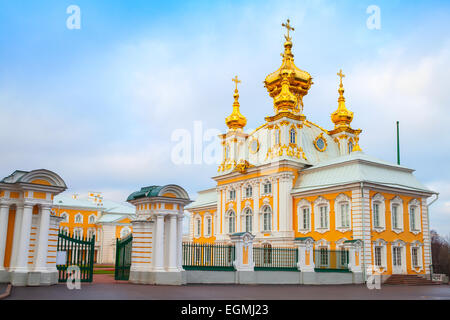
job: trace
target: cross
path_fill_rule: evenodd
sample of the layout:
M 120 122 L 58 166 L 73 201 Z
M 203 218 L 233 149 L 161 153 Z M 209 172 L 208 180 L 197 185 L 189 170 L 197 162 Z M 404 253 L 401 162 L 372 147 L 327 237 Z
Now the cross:
M 238 90 L 237 87 L 238 83 L 241 83 L 241 80 L 238 80 L 238 76 L 236 74 L 235 78 L 232 78 L 232 81 L 235 82 L 236 88 L 236 92 Z
M 345 76 L 346 75 L 342 73 L 342 68 L 339 73 L 336 74 L 340 77 L 340 86 L 342 86 L 342 80 Z
M 282 23 L 282 26 L 286 28 L 287 30 L 287 35 L 285 35 L 286 40 L 289 41 L 292 39 L 289 36 L 289 32 L 290 30 L 295 31 L 295 29 L 290 25 L 290 21 L 291 20 L 287 19 L 287 23 Z

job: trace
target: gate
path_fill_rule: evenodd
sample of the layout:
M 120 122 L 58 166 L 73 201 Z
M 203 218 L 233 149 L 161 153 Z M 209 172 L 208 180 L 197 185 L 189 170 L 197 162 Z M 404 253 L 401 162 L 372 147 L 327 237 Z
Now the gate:
M 57 268 L 59 276 L 59 282 L 66 282 L 70 274 L 66 270 L 71 266 L 77 266 L 80 271 L 79 276 L 80 282 L 92 282 L 93 278 L 94 257 L 95 241 L 95 234 L 90 239 L 81 237 L 60 231 L 58 234 L 57 251 L 58 252 L 65 254 L 65 264 L 61 265 L 57 265 Z
M 115 280 L 129 280 L 129 277 L 131 264 L 132 242 L 133 238 L 132 233 L 126 237 L 122 239 L 118 238 L 116 240 L 116 252 L 115 275 Z
M 201 244 L 188 242 L 182 244 L 183 263 L 183 268 L 186 270 L 220 270 L 224 271 L 229 270 L 234 270 L 234 266 L 233 263 L 235 259 L 235 245 L 215 244 Z

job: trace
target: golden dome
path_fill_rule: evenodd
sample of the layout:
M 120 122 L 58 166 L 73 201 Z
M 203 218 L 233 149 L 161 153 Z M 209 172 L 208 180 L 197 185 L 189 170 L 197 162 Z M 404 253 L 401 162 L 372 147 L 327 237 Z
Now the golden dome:
M 264 83 L 270 95 L 274 100 L 274 108 L 276 113 L 287 111 L 296 114 L 301 114 L 303 105 L 303 96 L 305 96 L 313 83 L 311 75 L 307 72 L 300 69 L 294 64 L 294 56 L 292 53 L 292 39 L 289 35 L 289 31 L 294 29 L 290 24 L 288 19 L 286 24 L 281 25 L 287 29 L 287 35 L 285 35 L 286 42 L 284 44 L 285 51 L 280 55 L 283 57 L 281 66 L 277 70 L 266 77 Z
M 241 82 L 238 78 L 237 76 L 231 80 L 235 82 L 236 86 L 235 91 L 233 97 L 234 97 L 233 110 L 231 114 L 225 120 L 226 124 L 230 130 L 235 130 L 244 128 L 247 122 L 246 118 L 241 114 L 239 109 L 240 107 L 239 100 L 238 102 L 239 96 L 237 86 L 237 84 Z
M 353 118 L 353 112 L 349 111 L 346 107 L 345 103 L 344 92 L 345 91 L 343 87 L 342 78 L 346 76 L 342 73 L 341 69 L 340 72 L 336 75 L 340 76 L 340 83 L 338 91 L 339 92 L 338 105 L 338 109 L 334 112 L 331 115 L 331 119 L 334 124 L 335 124 L 335 128 L 342 127 L 350 127 L 350 123 L 352 122 Z

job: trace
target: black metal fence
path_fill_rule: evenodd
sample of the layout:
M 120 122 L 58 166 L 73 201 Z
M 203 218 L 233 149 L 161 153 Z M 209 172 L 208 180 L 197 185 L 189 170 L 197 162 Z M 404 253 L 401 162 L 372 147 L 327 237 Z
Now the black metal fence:
M 348 271 L 349 255 L 348 250 L 329 250 L 325 248 L 320 248 L 322 249 L 314 250 L 314 259 L 315 267 L 316 271 Z
M 187 242 L 182 244 L 183 258 L 183 268 L 186 270 L 234 270 L 234 266 L 233 263 L 235 259 L 235 248 L 233 245 L 217 244 L 202 244 Z
M 285 248 L 263 247 L 253 247 L 253 257 L 255 265 L 254 270 L 275 270 L 284 271 L 297 271 L 298 255 L 298 249 L 294 248 Z

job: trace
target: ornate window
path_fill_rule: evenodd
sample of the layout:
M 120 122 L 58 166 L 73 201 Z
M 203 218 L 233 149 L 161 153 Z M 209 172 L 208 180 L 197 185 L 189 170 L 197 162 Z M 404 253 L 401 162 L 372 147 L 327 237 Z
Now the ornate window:
M 311 206 L 309 202 L 304 199 L 299 203 L 297 212 L 298 216 L 298 227 L 299 231 L 305 233 L 305 232 L 309 232 L 311 229 L 310 223 L 311 221 Z
M 81 213 L 77 213 L 79 214 L 76 214 L 75 219 L 75 223 L 79 223 L 79 224 L 83 223 L 83 215 Z
M 252 232 L 253 222 L 253 216 L 252 211 L 250 208 L 246 208 L 244 212 L 244 220 L 245 232 L 249 232 L 250 233 Z
M 295 128 L 291 128 L 290 133 L 290 143 L 292 144 L 296 144 L 296 132 Z
M 323 233 L 329 230 L 329 201 L 322 197 L 320 197 L 314 202 L 315 226 L 315 230 L 318 232 Z
M 96 216 L 94 215 L 90 215 L 89 218 L 89 224 L 95 224 L 95 222 Z
M 247 185 L 245 189 L 245 194 L 246 198 L 251 198 L 252 196 L 252 187 L 251 185 Z
M 421 228 L 420 227 L 420 203 L 417 199 L 413 199 L 409 204 L 409 222 L 410 230 L 411 232 L 416 234 L 420 232 Z
M 375 267 L 384 269 L 387 268 L 386 255 L 386 246 L 387 242 L 383 239 L 379 239 L 373 242 L 373 259 L 375 266 Z
M 267 232 L 272 230 L 272 211 L 270 207 L 271 206 L 265 206 L 262 211 L 263 221 L 263 232 Z
M 236 216 L 233 210 L 229 211 L 227 216 L 228 224 L 228 233 L 231 234 L 235 233 L 236 220 Z
M 335 204 L 335 211 L 336 217 L 335 215 L 337 229 L 346 229 L 344 230 L 350 229 L 351 225 L 351 205 L 350 198 L 344 194 L 340 194 L 336 199 Z
M 67 213 L 63 212 L 60 216 L 60 217 L 64 219 L 63 220 L 62 222 L 68 223 L 69 221 L 69 217 Z
M 272 191 L 272 185 L 270 181 L 266 180 L 263 185 L 263 194 L 266 195 L 271 193 Z
M 206 228 L 205 237 L 210 237 L 212 234 L 212 218 L 211 216 L 207 216 L 205 220 L 206 224 Z
M 417 269 L 413 271 L 419 272 L 422 271 L 423 267 L 422 247 L 421 243 L 417 241 L 411 243 L 411 265 L 413 269 Z
M 236 193 L 235 189 L 231 189 L 230 191 L 229 189 L 229 200 L 231 201 L 236 199 Z
M 391 223 L 393 231 L 398 232 L 396 233 L 403 231 L 403 203 L 401 199 L 398 196 L 391 200 Z
M 195 218 L 194 223 L 194 234 L 196 238 L 197 236 L 197 238 L 201 236 L 201 216 L 200 218 L 199 216 Z
M 378 267 L 382 267 L 382 253 L 381 255 L 382 248 L 377 246 L 376 248 L 375 246 L 375 253 L 374 251 L 375 259 L 375 265 Z
M 380 194 L 376 194 L 372 199 L 372 223 L 373 227 L 376 231 L 380 231 L 385 229 L 385 201 L 384 197 Z
M 263 245 L 263 263 L 266 264 L 271 264 L 272 262 L 272 245 L 267 243 Z

